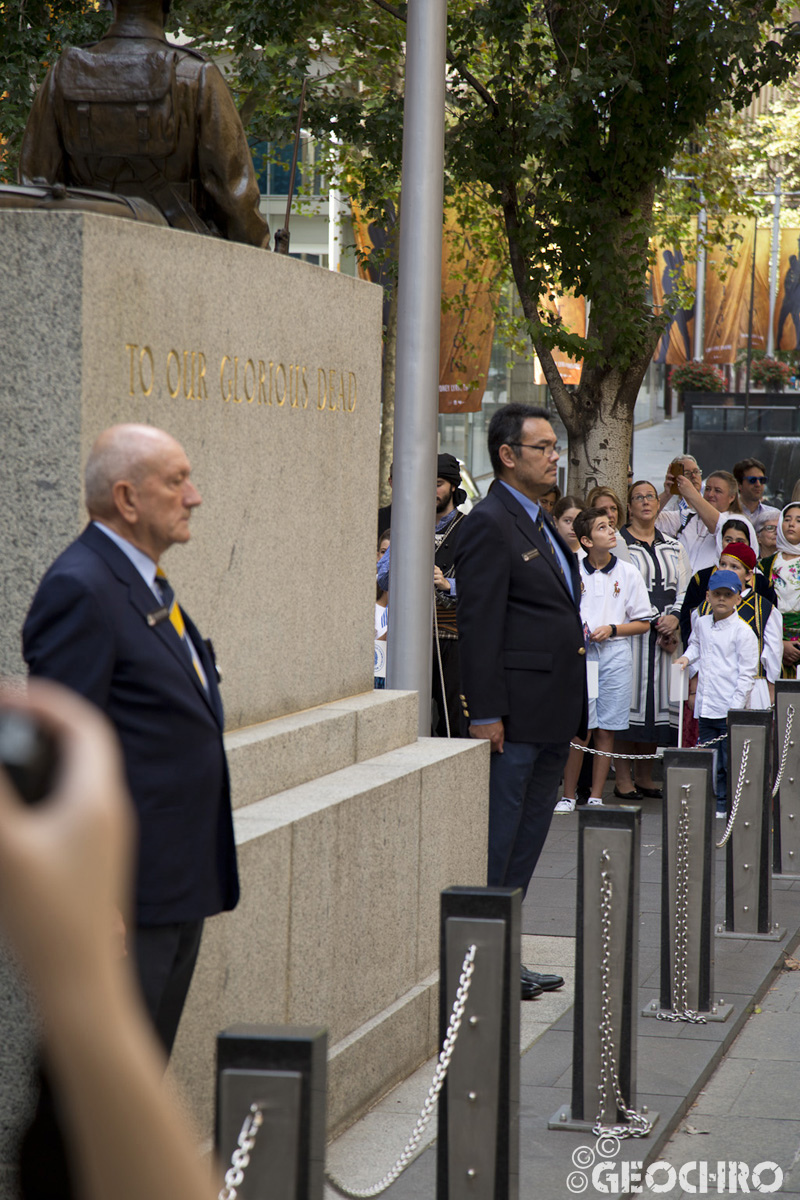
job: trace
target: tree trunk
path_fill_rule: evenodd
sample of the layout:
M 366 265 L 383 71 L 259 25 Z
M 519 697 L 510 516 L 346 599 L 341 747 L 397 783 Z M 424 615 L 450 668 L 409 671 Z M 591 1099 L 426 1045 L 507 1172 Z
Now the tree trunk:
M 568 492 L 582 497 L 596 485 L 611 486 L 624 503 L 627 493 L 627 473 L 633 430 L 633 412 L 637 396 L 660 335 L 661 326 L 654 320 L 640 352 L 623 368 L 614 365 L 614 351 L 610 348 L 603 353 L 601 366 L 584 366 L 579 387 L 573 393 L 562 381 L 549 347 L 536 333 L 542 328 L 538 305 L 539 297 L 531 293 L 529 264 L 521 243 L 518 202 L 514 185 L 509 185 L 503 193 L 503 207 L 512 271 L 524 313 L 529 325 L 531 339 L 559 415 L 563 421 L 568 434 Z M 601 331 L 614 323 L 604 318 L 602 294 L 593 298 L 587 338 L 602 336 Z M 639 212 L 646 220 L 652 213 L 653 189 L 643 191 Z M 621 248 L 626 244 L 626 219 L 622 217 L 617 234 L 608 238 Z

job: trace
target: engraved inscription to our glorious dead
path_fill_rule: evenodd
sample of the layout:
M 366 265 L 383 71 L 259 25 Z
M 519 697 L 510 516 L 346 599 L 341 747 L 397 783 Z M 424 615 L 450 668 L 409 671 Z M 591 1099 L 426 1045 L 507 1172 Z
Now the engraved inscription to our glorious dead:
M 317 366 L 235 354 L 225 354 L 212 362 L 203 350 L 173 348 L 160 352 L 147 345 L 125 343 L 126 379 L 130 396 L 152 396 L 193 401 L 211 401 L 234 405 L 291 408 L 315 411 L 353 413 L 357 402 L 357 377 L 355 372 L 339 366 Z

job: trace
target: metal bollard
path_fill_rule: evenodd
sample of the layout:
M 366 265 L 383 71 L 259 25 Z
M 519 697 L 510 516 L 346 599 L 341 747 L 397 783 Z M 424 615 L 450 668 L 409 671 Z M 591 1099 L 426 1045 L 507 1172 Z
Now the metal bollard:
M 474 967 L 466 1009 L 439 1100 L 436 1200 L 519 1200 L 519 1088 L 521 893 L 519 889 L 450 887 L 441 894 L 440 1045 L 444 1041 L 465 955 L 471 944 L 476 946 Z
M 800 680 L 778 680 L 775 685 L 775 755 L 778 789 L 773 805 L 773 875 L 789 879 L 800 878 Z
M 716 928 L 717 937 L 779 939 L 784 935 L 771 921 L 771 894 L 772 726 L 772 710 L 735 710 L 728 713 L 728 818 L 722 840 L 716 844 L 726 846 L 726 905 L 725 926 Z
M 572 1100 L 553 1115 L 547 1128 L 586 1132 L 614 1125 L 621 1135 L 647 1136 L 658 1115 L 636 1110 L 636 1029 L 638 978 L 639 910 L 639 872 L 641 829 L 641 809 L 629 806 L 608 806 L 579 810 L 575 1009 L 574 1014 Z
M 249 1141 L 245 1139 L 246 1160 L 238 1158 L 240 1178 L 230 1177 L 237 1200 L 261 1200 L 267 1194 L 271 1200 L 323 1200 L 326 1123 L 327 1032 L 313 1027 L 238 1024 L 220 1033 L 217 1039 L 217 1081 L 215 1147 L 223 1172 L 235 1172 L 237 1159 L 232 1160 L 253 1105 L 262 1114 L 263 1122 Z
M 662 853 L 661 959 L 660 996 L 645 1008 L 641 1015 L 665 1020 L 698 1023 L 726 1020 L 733 1006 L 714 999 L 713 968 L 714 913 L 715 895 L 714 876 L 715 798 L 713 788 L 713 752 L 709 750 L 666 750 L 664 757 L 664 789 Z

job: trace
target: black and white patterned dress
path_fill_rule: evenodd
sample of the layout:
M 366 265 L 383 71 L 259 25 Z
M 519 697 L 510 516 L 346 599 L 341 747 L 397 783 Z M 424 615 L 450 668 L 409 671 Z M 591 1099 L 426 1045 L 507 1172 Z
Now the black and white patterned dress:
M 652 627 L 649 632 L 631 638 L 633 661 L 632 697 L 629 729 L 620 735 L 623 739 L 666 745 L 677 744 L 678 705 L 669 702 L 670 668 L 674 655 L 657 645 L 658 632 Z M 650 599 L 660 615 L 679 615 L 691 572 L 688 554 L 678 541 L 656 529 L 652 544 L 638 540 L 627 526 L 619 532 L 630 550 L 630 561 L 641 572 Z

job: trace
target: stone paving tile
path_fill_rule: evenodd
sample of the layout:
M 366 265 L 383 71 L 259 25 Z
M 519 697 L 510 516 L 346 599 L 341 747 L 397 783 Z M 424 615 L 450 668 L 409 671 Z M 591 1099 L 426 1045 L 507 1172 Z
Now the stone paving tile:
M 738 1058 L 781 1061 L 785 1056 L 787 1045 L 798 1036 L 798 1024 L 796 1015 L 788 1012 L 771 1013 L 763 1012 L 752 1018 L 729 1052 L 730 1056 Z
M 745 1085 L 750 1079 L 758 1065 L 754 1060 L 726 1057 L 716 1071 L 713 1077 L 699 1094 L 688 1114 L 686 1119 L 690 1124 L 698 1125 L 694 1117 L 707 1116 L 720 1116 L 729 1113 Z
M 732 1159 L 747 1164 L 751 1171 L 760 1163 L 772 1161 L 783 1171 L 788 1171 L 793 1161 L 800 1142 L 800 1120 L 779 1120 L 766 1118 L 719 1115 L 694 1118 L 694 1113 L 683 1121 L 667 1147 L 662 1150 L 660 1158 L 676 1167 L 692 1161 L 702 1160 L 709 1163 L 710 1171 L 719 1160 L 728 1162 Z M 764 1175 L 764 1182 L 771 1182 L 775 1173 L 769 1172 Z M 683 1132 L 688 1128 L 694 1129 L 693 1133 Z

